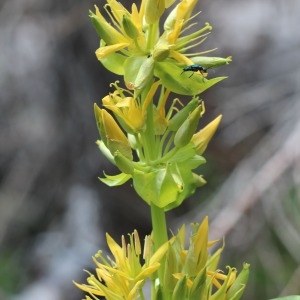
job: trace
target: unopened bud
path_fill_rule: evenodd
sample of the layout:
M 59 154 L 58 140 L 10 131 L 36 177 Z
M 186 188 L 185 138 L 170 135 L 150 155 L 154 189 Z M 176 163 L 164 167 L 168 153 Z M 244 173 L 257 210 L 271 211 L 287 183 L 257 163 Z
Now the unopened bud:
M 156 61 L 162 61 L 164 60 L 169 56 L 170 52 L 170 51 L 168 46 L 160 46 L 156 48 L 155 48 L 153 52 L 153 59 Z
M 123 17 L 122 23 L 124 30 L 129 37 L 135 40 L 139 36 L 139 32 L 137 28 L 134 24 L 129 16 L 125 14 Z
M 195 146 L 196 151 L 198 155 L 201 155 L 206 149 L 209 142 L 215 133 L 221 121 L 223 115 L 219 115 L 218 117 L 211 122 L 205 127 L 197 133 L 193 135 L 192 139 L 191 139 Z
M 177 131 L 174 138 L 174 143 L 177 148 L 182 147 L 186 145 L 190 142 L 193 135 L 197 127 L 200 118 L 201 108 L 200 104 L 187 118 Z
M 239 274 L 233 283 L 230 287 L 227 294 L 227 298 L 230 299 L 234 297 L 234 299 L 240 299 L 243 293 L 245 288 L 248 281 L 249 276 L 249 272 L 250 264 L 244 263 L 243 265 L 243 269 Z
M 133 162 L 129 159 L 120 153 L 120 151 L 118 151 L 114 153 L 114 160 L 117 166 L 123 173 L 128 174 L 133 174 L 134 169 Z
M 200 101 L 199 99 L 195 98 L 194 98 L 178 112 L 174 115 L 168 123 L 168 129 L 172 131 L 177 131 L 179 128 L 183 123 L 191 112 L 199 105 Z

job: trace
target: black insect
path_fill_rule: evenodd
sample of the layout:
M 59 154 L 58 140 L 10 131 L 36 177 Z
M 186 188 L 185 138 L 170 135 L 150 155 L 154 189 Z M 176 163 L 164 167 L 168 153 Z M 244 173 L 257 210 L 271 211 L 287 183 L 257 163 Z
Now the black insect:
M 202 77 L 206 77 L 207 75 L 207 69 L 203 67 L 202 66 L 197 64 L 195 64 L 188 66 L 184 67 L 182 72 L 181 75 L 184 72 L 190 71 L 193 73 L 188 77 L 190 78 L 194 73 L 195 72 L 200 71 L 200 73 L 204 76 Z

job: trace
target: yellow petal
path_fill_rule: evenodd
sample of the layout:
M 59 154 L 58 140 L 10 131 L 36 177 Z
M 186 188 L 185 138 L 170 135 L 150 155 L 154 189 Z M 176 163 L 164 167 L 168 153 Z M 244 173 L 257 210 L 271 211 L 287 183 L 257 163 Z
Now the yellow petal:
M 173 50 L 170 50 L 170 57 L 171 57 L 178 61 L 179 62 L 180 62 L 186 65 L 187 66 L 192 65 L 193 63 L 193 61 L 186 56 L 185 55 Z
M 104 106 L 108 109 L 112 111 L 121 119 L 135 132 L 140 130 L 144 126 L 145 120 L 145 113 L 139 106 L 136 100 L 132 97 L 128 97 L 122 98 L 118 96 L 105 96 L 102 100 Z
M 106 234 L 107 244 L 110 250 L 115 258 L 117 262 L 118 263 L 123 260 L 124 255 L 123 254 L 123 250 L 115 241 L 107 232 Z
M 111 10 L 115 19 L 116 19 L 119 24 L 121 25 L 124 14 L 126 14 L 128 15 L 129 13 L 123 5 L 119 2 L 115 0 L 107 0 L 107 4 L 108 3 Z
M 132 19 L 133 22 L 140 32 L 142 32 L 143 15 L 139 13 L 139 12 L 135 3 L 133 3 L 132 6 L 132 11 L 131 15 Z
M 189 18 L 195 6 L 198 1 L 199 0 L 183 0 L 178 4 L 177 11 L 177 20 L 182 20 L 180 19 L 186 20 Z
M 168 34 L 167 39 L 169 44 L 171 45 L 175 44 L 180 34 L 184 21 L 183 19 L 181 20 L 176 20 L 175 24 L 174 22 L 174 27 L 172 31 Z
M 165 9 L 165 0 L 146 0 L 145 13 L 145 19 L 148 24 L 152 24 L 159 20 L 159 19 L 162 15 Z
M 98 48 L 95 53 L 99 61 L 105 58 L 109 55 L 118 51 L 128 46 L 130 44 L 128 43 L 119 43 L 117 44 L 111 45 Z
M 73 281 L 74 284 L 80 289 L 86 292 L 96 295 L 100 296 L 104 296 L 105 295 L 102 290 L 97 290 L 93 288 L 90 287 L 90 286 L 83 284 L 79 284 Z
M 197 133 L 193 135 L 192 140 L 194 144 L 198 155 L 201 155 L 206 149 L 209 142 L 215 133 L 221 121 L 222 117 L 222 115 L 220 115 L 216 118 L 205 127 Z

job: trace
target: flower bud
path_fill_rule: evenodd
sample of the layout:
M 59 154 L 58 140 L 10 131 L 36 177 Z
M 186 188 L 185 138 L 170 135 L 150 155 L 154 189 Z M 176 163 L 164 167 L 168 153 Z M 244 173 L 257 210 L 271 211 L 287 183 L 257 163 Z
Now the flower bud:
M 118 151 L 114 153 L 114 160 L 116 164 L 116 165 L 123 173 L 128 174 L 133 174 L 134 170 L 133 162 L 129 159 L 120 153 L 120 151 Z
M 233 283 L 230 287 L 227 294 L 226 298 L 228 299 L 232 299 L 239 300 L 241 297 L 243 293 L 245 288 L 248 281 L 249 276 L 249 272 L 250 264 L 244 263 L 243 265 L 243 269 L 237 277 Z
M 95 116 L 99 133 L 105 145 L 110 151 L 113 155 L 117 151 L 119 151 L 125 156 L 130 159 L 132 159 L 132 151 L 129 143 L 125 135 L 116 122 L 112 116 L 105 110 L 100 108 L 95 104 L 94 106 Z
M 193 173 L 193 175 L 194 181 L 197 187 L 200 187 L 206 184 L 207 182 L 203 177 L 202 175 L 198 175 L 195 173 Z
M 177 131 L 182 124 L 187 118 L 190 113 L 199 105 L 200 101 L 198 98 L 194 98 L 178 112 L 174 115 L 168 123 L 168 129 L 172 131 Z
M 232 57 L 230 56 L 226 58 L 216 57 L 209 57 L 203 56 L 199 56 L 197 57 L 193 57 L 193 59 L 192 59 L 195 64 L 198 64 L 206 68 L 214 68 L 219 67 L 223 65 L 229 64 L 232 60 Z
M 152 57 L 148 58 L 147 58 L 140 67 L 139 71 L 138 71 L 135 82 L 135 88 L 137 89 L 141 89 L 148 84 L 151 79 L 152 81 L 153 75 L 154 65 L 154 61 Z
M 194 143 L 197 154 L 200 155 L 205 151 L 209 142 L 215 133 L 220 123 L 222 116 L 223 115 L 219 115 L 218 117 L 211 122 L 205 127 L 197 133 L 193 135 L 191 141 Z
M 179 148 L 182 147 L 186 145 L 190 142 L 193 135 L 197 127 L 199 119 L 200 119 L 200 115 L 202 107 L 199 105 L 187 118 L 177 131 L 174 138 L 174 142 L 175 146 Z
M 154 61 L 162 61 L 164 60 L 169 56 L 170 52 L 169 47 L 167 46 L 158 46 L 160 47 L 156 47 L 153 52 L 153 57 Z
M 135 40 L 139 36 L 139 32 L 137 28 L 134 24 L 129 16 L 125 14 L 123 17 L 122 23 L 125 33 L 131 38 Z

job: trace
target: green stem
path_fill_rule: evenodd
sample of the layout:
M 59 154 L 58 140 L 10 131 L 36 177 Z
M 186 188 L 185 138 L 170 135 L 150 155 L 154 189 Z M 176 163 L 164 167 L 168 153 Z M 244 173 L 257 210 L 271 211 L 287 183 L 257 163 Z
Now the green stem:
M 151 214 L 153 233 L 154 245 L 155 251 L 162 245 L 168 241 L 167 229 L 166 222 L 165 213 L 163 208 L 160 208 L 153 204 L 151 204 Z M 158 270 L 158 276 L 161 288 L 161 292 L 163 293 L 163 282 L 165 270 L 165 259 L 160 260 L 160 267 Z M 154 286 L 155 282 L 152 282 L 152 294 L 155 290 Z
M 150 24 L 149 27 L 148 31 L 147 46 L 147 50 L 150 51 L 152 50 L 157 40 L 157 38 L 159 34 L 159 23 L 158 21 L 153 24 Z
M 147 110 L 146 129 L 144 134 L 143 135 L 143 139 L 145 151 L 145 156 L 148 162 L 148 163 L 156 158 L 155 155 L 156 155 L 156 151 L 155 138 L 154 129 L 153 102 L 152 102 L 148 105 Z
M 167 229 L 166 222 L 165 213 L 163 208 L 160 208 L 154 204 L 151 204 L 151 216 L 153 232 L 154 241 L 155 249 L 156 250 L 163 244 L 168 241 Z

